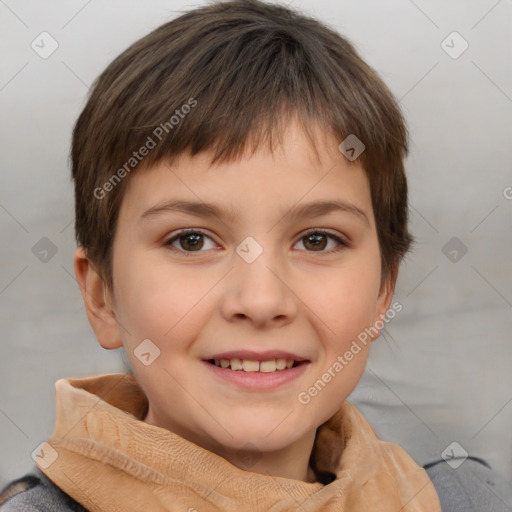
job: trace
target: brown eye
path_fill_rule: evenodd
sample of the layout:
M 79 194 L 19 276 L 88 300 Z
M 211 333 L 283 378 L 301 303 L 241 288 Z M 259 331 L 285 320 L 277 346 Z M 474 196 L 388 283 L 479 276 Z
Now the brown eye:
M 211 237 L 200 231 L 190 229 L 192 230 L 183 230 L 179 232 L 174 236 L 163 242 L 163 244 L 173 250 L 181 253 L 185 255 L 189 255 L 195 252 L 204 252 L 209 249 L 214 249 L 216 244 L 211 238 Z M 209 242 L 210 246 L 207 246 Z
M 303 237 L 305 247 L 314 251 L 326 249 L 325 248 L 327 245 L 327 235 L 320 233 L 314 233 Z
M 194 251 L 199 250 L 204 246 L 204 240 L 202 234 L 186 234 L 178 238 L 181 248 L 188 251 L 190 250 Z
M 301 242 L 305 248 L 307 252 L 315 252 L 325 254 L 334 253 L 340 250 L 350 247 L 351 245 L 348 241 L 343 238 L 332 233 L 317 229 L 312 229 L 299 239 L 297 243 Z M 330 243 L 334 244 L 329 247 Z

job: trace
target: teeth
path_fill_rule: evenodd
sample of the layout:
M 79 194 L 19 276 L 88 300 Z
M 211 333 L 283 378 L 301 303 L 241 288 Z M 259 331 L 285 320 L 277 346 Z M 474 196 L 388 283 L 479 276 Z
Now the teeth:
M 295 360 L 288 360 L 281 358 L 272 360 L 262 361 L 261 362 L 253 360 L 242 360 L 235 358 L 229 360 L 228 359 L 214 360 L 214 364 L 217 366 L 225 369 L 230 367 L 233 370 L 237 371 L 254 372 L 271 373 L 277 370 L 282 370 L 292 368 Z
M 262 361 L 259 365 L 259 371 L 267 373 L 276 371 L 276 362 L 275 360 L 272 360 L 268 361 Z
M 247 372 L 256 372 L 260 370 L 260 363 L 257 361 L 247 360 L 243 360 L 242 362 L 243 370 Z
M 286 368 L 286 359 L 282 359 L 282 358 L 276 360 L 276 369 L 278 370 L 282 370 Z
M 243 365 L 241 360 L 235 358 L 231 360 L 231 369 L 234 370 L 241 370 L 243 369 Z

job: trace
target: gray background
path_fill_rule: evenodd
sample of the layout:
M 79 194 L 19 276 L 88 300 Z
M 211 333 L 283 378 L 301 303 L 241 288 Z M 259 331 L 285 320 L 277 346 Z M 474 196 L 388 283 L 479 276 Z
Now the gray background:
M 387 327 L 388 335 L 375 343 L 365 376 L 349 400 L 358 405 L 381 437 L 401 444 L 420 464 L 436 459 L 455 440 L 469 453 L 486 459 L 507 478 L 512 480 L 512 378 L 511 365 L 512 289 L 512 179 L 512 4 L 510 0 L 462 0 L 458 1 L 366 0 L 328 1 L 294 0 L 292 5 L 323 20 L 351 39 L 366 60 L 375 67 L 398 97 L 409 123 L 412 141 L 408 166 L 411 194 L 411 228 L 419 243 L 403 265 L 395 296 L 404 309 Z M 0 63 L 0 156 L 1 160 L 0 223 L 2 236 L 0 282 L 0 485 L 32 468 L 31 452 L 52 433 L 54 421 L 54 383 L 58 378 L 87 376 L 125 371 L 121 350 L 107 352 L 98 345 L 89 326 L 73 272 L 73 195 L 67 157 L 72 126 L 84 104 L 88 87 L 105 66 L 131 42 L 176 15 L 177 11 L 201 4 L 184 1 L 54 1 L 0 0 L 0 36 L 3 53 Z M 45 60 L 30 47 L 42 31 L 48 31 L 60 47 Z M 457 58 L 450 57 L 440 44 L 456 30 L 470 46 Z M 37 249 L 52 247 L 43 237 L 49 238 L 57 253 L 44 256 Z M 452 37 L 446 41 L 457 54 L 463 42 Z

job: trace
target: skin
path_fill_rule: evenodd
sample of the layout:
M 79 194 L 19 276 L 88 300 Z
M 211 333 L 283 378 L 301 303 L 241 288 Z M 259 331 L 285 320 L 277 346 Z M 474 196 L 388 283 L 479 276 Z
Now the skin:
M 74 264 L 88 317 L 101 346 L 111 350 L 124 345 L 134 376 L 149 399 L 149 411 L 143 421 L 169 430 L 217 454 L 239 468 L 263 474 L 312 482 L 315 476 L 308 464 L 317 427 L 331 417 L 341 406 L 360 379 L 368 357 L 370 342 L 306 405 L 297 400 L 300 392 L 307 391 L 347 350 L 361 332 L 375 324 L 389 308 L 395 282 L 394 277 L 386 278 L 381 288 L 381 266 L 379 246 L 367 177 L 359 164 L 348 162 L 338 149 L 339 141 L 318 131 L 319 160 L 296 122 L 291 122 L 281 144 L 272 154 L 266 146 L 236 162 L 211 165 L 208 152 L 194 157 L 184 154 L 171 167 L 164 162 L 131 177 L 119 214 L 113 249 L 113 289 L 111 294 L 80 247 L 76 250 Z M 283 349 L 311 360 L 304 374 L 274 390 L 244 390 L 215 376 L 201 361 L 213 354 L 236 349 Z M 211 218 L 169 211 L 141 219 L 141 215 L 150 208 L 175 198 L 216 203 L 237 213 L 234 219 Z M 304 219 L 284 214 L 296 203 L 302 204 L 318 200 L 343 200 L 358 207 L 368 220 L 344 210 Z M 134 351 L 143 339 L 149 339 L 160 349 L 160 356 L 146 367 L 135 357 Z M 253 263 L 246 263 L 235 250 L 248 235 L 254 238 L 264 250 Z M 188 237 L 176 238 L 171 246 L 164 243 L 184 228 L 196 228 L 206 233 L 195 251 Z M 310 228 L 324 229 L 349 241 L 348 248 L 329 237 L 321 237 L 316 247 L 303 233 Z M 258 461 L 247 467 L 242 456 L 256 453 Z

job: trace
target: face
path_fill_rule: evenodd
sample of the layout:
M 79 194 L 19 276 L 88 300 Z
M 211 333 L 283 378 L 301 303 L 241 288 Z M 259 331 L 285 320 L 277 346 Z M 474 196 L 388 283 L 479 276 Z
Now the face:
M 361 166 L 349 163 L 338 150 L 338 141 L 324 136 L 319 148 L 320 161 L 295 123 L 291 124 L 282 145 L 272 154 L 266 147 L 240 161 L 211 166 L 209 155 L 183 156 L 172 167 L 163 163 L 131 177 L 119 214 L 113 252 L 114 314 L 120 327 L 118 345 L 124 344 L 136 380 L 148 396 L 150 407 L 145 421 L 168 429 L 214 452 L 241 449 L 249 442 L 262 451 L 281 451 L 314 435 L 316 428 L 336 412 L 358 382 L 368 357 L 368 342 L 348 361 L 343 357 L 363 330 L 372 326 L 389 307 L 390 287 L 381 288 L 381 261 L 368 181 Z M 318 202 L 337 202 L 340 208 L 311 207 Z M 196 208 L 178 208 L 176 201 L 197 203 Z M 288 360 L 295 361 L 292 368 L 276 369 Z M 325 384 L 309 392 L 319 379 Z M 216 212 L 203 206 L 213 202 Z M 339 371 L 339 355 L 346 361 Z M 113 348 L 117 343 L 110 342 L 103 345 Z M 245 371 L 257 368 L 260 361 L 260 372 Z M 143 351 L 146 364 L 138 359 Z

